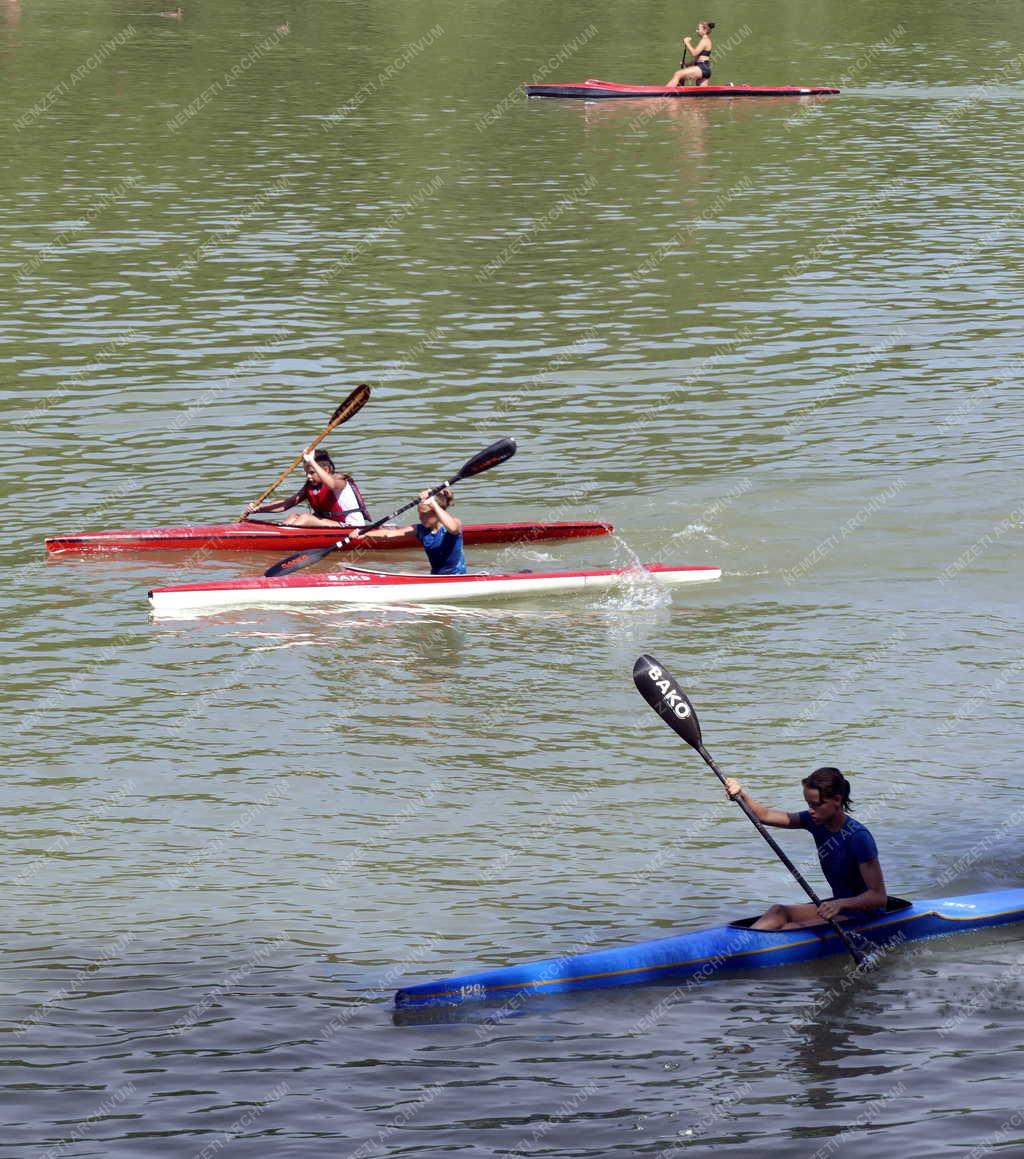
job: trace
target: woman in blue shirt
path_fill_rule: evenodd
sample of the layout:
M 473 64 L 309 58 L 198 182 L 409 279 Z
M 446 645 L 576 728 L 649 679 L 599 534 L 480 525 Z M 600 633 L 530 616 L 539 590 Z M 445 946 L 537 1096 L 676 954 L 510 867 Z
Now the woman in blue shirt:
M 834 895 L 818 907 L 811 903 L 771 906 L 752 928 L 765 930 L 794 929 L 849 917 L 870 918 L 885 910 L 887 893 L 874 839 L 866 827 L 848 815 L 850 808 L 850 784 L 837 767 L 821 767 L 802 780 L 803 794 L 807 809 L 798 813 L 789 813 L 769 808 L 753 800 L 734 778 L 726 778 L 726 792 L 730 799 L 741 797 L 757 818 L 765 825 L 783 828 L 804 828 L 814 837 L 822 870 Z
M 451 515 L 448 509 L 453 501 L 453 494 L 450 488 L 445 488 L 432 497 L 428 490 L 420 493 L 418 511 L 420 523 L 414 527 L 384 528 L 375 534 L 381 537 L 397 537 L 414 532 L 425 551 L 431 566 L 431 573 L 437 575 L 465 575 L 467 570 L 463 549 L 463 525 L 459 519 Z

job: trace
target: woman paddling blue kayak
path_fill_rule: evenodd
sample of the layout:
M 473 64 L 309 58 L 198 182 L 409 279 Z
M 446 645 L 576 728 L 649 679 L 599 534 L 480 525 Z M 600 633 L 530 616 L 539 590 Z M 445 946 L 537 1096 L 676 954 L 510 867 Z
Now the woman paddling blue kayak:
M 521 1000 L 531 996 L 654 983 L 687 984 L 710 981 L 723 972 L 796 965 L 843 953 L 845 947 L 827 924 L 793 931 L 758 930 L 754 918 L 744 918 L 725 925 L 680 933 L 651 941 L 553 957 L 446 978 L 407 985 L 397 992 L 394 1000 L 399 1012 L 412 1007 L 451 1006 L 469 1002 L 499 1001 L 509 1014 L 521 1010 Z M 1005 890 L 911 901 L 890 897 L 885 914 L 871 921 L 854 923 L 860 936 L 877 948 L 876 953 L 897 950 L 907 942 L 984 930 L 1024 922 L 1024 889 Z
M 405 986 L 394 997 L 398 1009 L 500 999 L 508 1010 L 518 1009 L 520 997 L 661 981 L 707 980 L 721 971 L 787 965 L 849 951 L 857 963 L 856 977 L 874 964 L 880 954 L 914 940 L 1024 922 L 1024 888 L 911 902 L 888 895 L 870 831 L 847 815 L 850 803 L 849 784 L 837 768 L 818 769 L 803 781 L 806 810 L 793 814 L 771 809 L 749 798 L 735 779 L 725 778 L 704 746 L 693 704 L 663 665 L 648 654 L 637 659 L 632 676 L 639 692 L 671 728 L 701 755 L 725 786 L 728 797 L 738 803 L 811 898 L 810 905 L 775 905 L 759 916 L 639 944 L 577 953 Z M 806 828 L 815 837 L 823 869 L 835 896 L 823 902 L 765 830 L 765 824 L 783 828 Z
M 834 897 L 825 903 L 770 834 L 758 813 L 771 817 L 770 824 L 789 828 L 791 815 L 794 824 L 803 827 L 800 814 L 789 815 L 749 802 L 738 783 L 725 777 L 703 743 L 700 725 L 693 705 L 676 680 L 659 660 L 644 654 L 634 664 L 633 677 L 636 689 L 672 730 L 699 754 L 773 851 L 811 900 L 811 909 L 775 906 L 762 919 L 772 928 L 783 928 L 789 920 L 790 908 L 799 916 L 801 924 L 828 922 L 859 968 L 871 968 L 872 949 L 853 933 L 839 924 L 840 909 Z M 864 898 L 861 903 L 867 914 L 885 907 L 885 889 L 872 837 L 865 840 L 858 832 L 857 841 L 842 842 L 833 867 L 831 853 L 822 856 L 822 865 L 829 864 L 839 890 Z M 825 821 L 841 829 L 846 823 L 842 797 L 849 803 L 849 786 L 835 768 L 817 771 L 828 776 L 805 782 L 805 802 L 813 808 L 807 812 L 808 827 L 820 825 L 813 815 L 816 811 L 825 832 L 820 843 L 817 832 L 811 828 L 819 845 L 827 841 L 830 850 L 837 845 Z M 862 863 L 871 883 L 866 882 L 860 868 Z M 824 799 L 838 792 L 838 798 Z

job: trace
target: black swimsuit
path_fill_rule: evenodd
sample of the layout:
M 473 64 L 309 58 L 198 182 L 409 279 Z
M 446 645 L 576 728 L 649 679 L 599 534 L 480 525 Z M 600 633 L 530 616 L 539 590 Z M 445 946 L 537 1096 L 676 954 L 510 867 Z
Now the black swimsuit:
M 702 76 L 702 80 L 707 81 L 711 76 L 710 51 L 704 53 L 698 58 L 694 58 L 693 65 L 700 69 Z M 684 60 L 679 63 L 681 68 L 687 67 Z M 685 85 L 685 82 L 680 82 L 681 87 Z

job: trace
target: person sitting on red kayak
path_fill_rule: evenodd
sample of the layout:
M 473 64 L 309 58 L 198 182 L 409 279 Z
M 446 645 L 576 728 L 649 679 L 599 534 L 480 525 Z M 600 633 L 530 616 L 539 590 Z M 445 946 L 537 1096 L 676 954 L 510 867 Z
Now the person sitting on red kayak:
M 711 65 L 710 58 L 713 47 L 710 33 L 715 27 L 715 22 L 703 21 L 697 25 L 698 42 L 694 45 L 689 37 L 684 37 L 683 42 L 693 58 L 693 63 L 688 66 L 681 62 L 680 67 L 669 80 L 665 87 L 685 86 L 686 82 L 692 80 L 696 82 L 697 88 L 706 86 L 711 76 Z
M 850 917 L 871 918 L 886 909 L 887 893 L 874 839 L 867 827 L 846 814 L 850 809 L 850 784 L 841 772 L 833 767 L 821 767 L 802 780 L 803 793 L 808 809 L 797 813 L 789 813 L 769 808 L 753 800 L 734 778 L 726 778 L 726 793 L 730 799 L 741 798 L 763 824 L 774 827 L 807 829 L 814 837 L 822 870 L 834 895 L 817 907 L 812 902 L 788 905 L 773 904 L 751 928 L 765 930 L 795 929 Z
M 300 489 L 288 498 L 276 500 L 260 506 L 249 504 L 246 513 L 268 513 L 285 511 L 303 502 L 308 503 L 312 513 L 294 513 L 284 520 L 285 525 L 305 527 L 333 527 L 338 526 L 361 527 L 370 522 L 370 516 L 360 491 L 351 475 L 337 472 L 334 463 L 326 450 L 318 449 L 314 455 L 307 453 L 302 456 L 307 479 Z
M 431 573 L 437 575 L 465 575 L 467 570 L 463 547 L 463 526 L 461 521 L 452 515 L 448 509 L 455 499 L 450 488 L 445 488 L 433 496 L 427 491 L 420 492 L 418 511 L 420 523 L 414 527 L 382 528 L 373 534 L 380 538 L 392 538 L 407 535 L 413 531 L 423 547 L 431 566 Z

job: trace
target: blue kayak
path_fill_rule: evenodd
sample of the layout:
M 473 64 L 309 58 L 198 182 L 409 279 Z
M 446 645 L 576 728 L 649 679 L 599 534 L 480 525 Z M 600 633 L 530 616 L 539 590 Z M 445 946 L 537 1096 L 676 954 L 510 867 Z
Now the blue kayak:
M 494 999 L 508 1000 L 531 994 L 547 994 L 597 988 L 711 977 L 719 971 L 789 965 L 847 952 L 845 946 L 829 925 L 790 931 L 762 931 L 750 929 L 756 916 L 725 925 L 637 944 L 557 957 L 409 986 L 396 992 L 395 1006 L 402 1008 Z M 907 941 L 972 931 L 1024 921 L 1024 889 L 1014 889 L 912 902 L 890 897 L 886 913 L 869 921 L 843 923 L 877 946 L 893 948 Z

